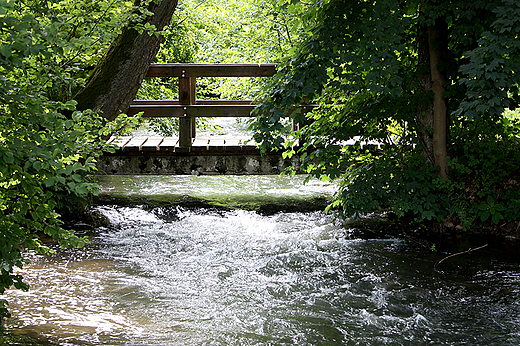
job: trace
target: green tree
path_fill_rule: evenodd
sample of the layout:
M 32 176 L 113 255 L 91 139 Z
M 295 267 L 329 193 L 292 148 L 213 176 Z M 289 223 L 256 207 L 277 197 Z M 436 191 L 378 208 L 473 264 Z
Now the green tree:
M 269 147 L 289 147 L 292 141 L 285 141 L 279 134 L 283 127 L 281 120 L 286 115 L 301 123 L 303 127 L 292 135 L 303 143 L 300 153 L 304 170 L 323 179 L 340 179 L 340 189 L 333 204 L 343 216 L 356 216 L 382 209 L 394 211 L 398 216 L 412 215 L 417 220 L 445 221 L 449 219 L 468 227 L 473 220 L 498 222 L 518 220 L 518 124 L 503 117 L 504 109 L 517 107 L 519 98 L 518 92 L 520 9 L 518 2 L 509 0 L 485 1 L 408 1 L 386 0 L 372 2 L 331 0 L 315 2 L 316 22 L 310 25 L 308 37 L 280 68 L 267 100 L 259 110 L 259 120 L 255 126 L 256 140 Z M 307 115 L 291 111 L 293 106 L 311 101 L 320 106 Z M 499 203 L 504 209 L 490 208 Z
M 91 111 L 75 112 L 76 102 L 69 99 L 72 91 L 80 85 L 85 76 L 78 66 L 96 60 L 91 55 L 99 48 L 98 44 L 104 37 L 100 29 L 113 26 L 117 30 L 120 21 L 130 12 L 126 11 L 124 2 L 116 1 L 103 3 L 58 1 L 34 2 L 30 7 L 22 2 L 1 0 L 0 5 L 0 218 L 0 294 L 13 285 L 17 288 L 27 289 L 20 275 L 14 273 L 15 266 L 20 268 L 26 263 L 22 253 L 28 248 L 45 254 L 49 249 L 40 242 L 39 233 L 43 233 L 57 241 L 62 246 L 83 246 L 87 240 L 64 228 L 59 213 L 68 208 L 78 200 L 84 199 L 97 191 L 97 185 L 89 181 L 89 176 L 95 169 L 96 157 L 109 148 L 99 140 L 100 136 L 118 131 L 128 123 L 123 118 L 109 123 Z M 0 322 L 8 315 L 5 301 L 0 298 Z M 94 18 L 85 19 L 83 11 L 88 8 Z M 119 8 L 112 7 L 116 3 L 121 4 Z

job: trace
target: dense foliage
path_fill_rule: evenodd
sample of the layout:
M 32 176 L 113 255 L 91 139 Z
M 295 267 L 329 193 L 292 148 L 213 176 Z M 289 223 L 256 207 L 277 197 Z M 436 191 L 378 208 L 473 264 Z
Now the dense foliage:
M 517 118 L 504 116 L 504 109 L 516 109 L 519 99 L 518 86 L 520 67 L 520 3 L 512 0 L 482 1 L 408 1 L 386 0 L 370 2 L 333 0 L 315 2 L 317 23 L 313 25 L 307 38 L 281 67 L 266 102 L 259 111 L 259 120 L 255 127 L 257 141 L 264 141 L 264 147 L 291 147 L 292 141 L 286 141 L 280 134 L 284 128 L 283 117 L 290 116 L 303 126 L 291 136 L 304 144 L 300 151 L 303 168 L 312 175 L 326 179 L 340 179 L 340 188 L 333 204 L 342 216 L 358 216 L 380 210 L 389 210 L 401 217 L 410 217 L 417 222 L 430 221 L 467 228 L 479 225 L 499 225 L 520 220 L 520 155 L 519 144 L 520 126 Z M 449 114 L 447 153 L 449 180 L 439 178 L 438 169 L 424 150 L 426 145 L 420 134 L 433 132 L 418 119 L 433 113 L 428 60 L 425 66 L 421 53 L 421 38 L 435 25 L 443 28 L 441 41 L 433 43 L 442 49 L 440 68 L 445 80 L 443 93 Z M 320 106 L 308 114 L 293 112 L 293 106 L 311 101 Z M 290 148 L 285 155 L 292 155 Z
M 88 179 L 89 175 L 95 168 L 95 159 L 105 148 L 99 137 L 120 129 L 127 123 L 122 119 L 108 125 L 98 116 L 89 111 L 74 112 L 75 102 L 70 100 L 72 94 L 85 80 L 84 70 L 80 68 L 92 64 L 99 57 L 97 52 L 113 38 L 128 12 L 124 8 L 132 4 L 114 1 L 110 3 L 83 1 L 57 1 L 35 2 L 29 6 L 22 2 L 2 0 L 0 4 L 0 230 L 0 294 L 11 286 L 27 289 L 14 267 L 22 268 L 25 261 L 21 253 L 28 248 L 45 254 L 50 249 L 41 243 L 40 234 L 44 234 L 64 246 L 83 246 L 87 240 L 74 234 L 72 230 L 64 228 L 59 213 L 78 212 L 77 203 L 97 191 L 97 186 Z M 0 299 L 0 319 L 8 315 L 5 301 Z M 86 10 L 93 16 L 84 16 Z

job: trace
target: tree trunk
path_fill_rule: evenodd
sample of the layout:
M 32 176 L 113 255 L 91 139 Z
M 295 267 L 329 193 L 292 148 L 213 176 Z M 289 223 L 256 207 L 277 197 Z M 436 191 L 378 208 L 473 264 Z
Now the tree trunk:
M 78 103 L 77 110 L 93 109 L 100 112 L 103 117 L 110 121 L 115 119 L 120 114 L 126 112 L 134 99 L 150 65 L 158 52 L 162 38 L 145 30 L 141 34 L 134 27 L 134 23 L 129 23 L 111 46 L 105 55 L 96 66 L 87 84 L 74 98 Z M 155 26 L 156 30 L 160 31 L 170 23 L 174 11 L 177 5 L 177 0 L 150 1 L 146 8 L 153 14 L 148 17 L 145 22 Z M 135 0 L 134 7 L 143 6 L 140 0 Z
M 429 46 L 428 37 L 428 29 L 425 25 L 418 28 L 417 41 L 418 60 L 417 67 L 417 72 L 418 84 L 416 92 L 419 98 L 419 103 L 416 108 L 416 125 L 418 138 L 422 148 L 421 155 L 434 166 L 435 164 L 433 152 L 433 101 L 430 97 L 432 90 L 432 82 L 430 68 Z
M 430 65 L 432 84 L 432 90 L 434 94 L 433 109 L 433 141 L 432 139 L 434 161 L 435 165 L 440 167 L 438 175 L 446 180 L 448 179 L 447 154 L 447 110 L 446 101 L 444 95 L 443 96 L 445 79 L 439 68 L 442 57 L 442 34 L 441 36 L 442 28 L 437 19 L 436 24 L 428 27 L 428 37 L 429 45 Z

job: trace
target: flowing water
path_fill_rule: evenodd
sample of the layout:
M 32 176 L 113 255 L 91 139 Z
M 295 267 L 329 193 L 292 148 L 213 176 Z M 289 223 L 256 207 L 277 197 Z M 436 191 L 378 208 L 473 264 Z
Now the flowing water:
M 51 345 L 504 345 L 520 345 L 520 270 L 518 262 L 500 259 L 485 252 L 457 256 L 443 262 L 436 272 L 433 267 L 445 254 L 421 251 L 397 239 L 358 239 L 352 228 L 319 211 L 262 212 L 252 207 L 247 210 L 220 208 L 224 200 L 231 200 L 251 206 L 252 201 L 264 205 L 269 199 L 279 203 L 283 195 L 307 200 L 318 194 L 331 194 L 331 186 L 314 182 L 308 187 L 302 187 L 300 178 L 281 182 L 274 177 L 186 177 L 112 177 L 101 181 L 104 195 L 137 198 L 144 192 L 150 200 L 161 200 L 161 205 L 100 205 L 96 208 L 111 220 L 112 226 L 94 230 L 90 236 L 91 242 L 86 248 L 59 250 L 51 257 L 28 253 L 32 263 L 21 271 L 32 288 L 27 293 L 11 289 L 6 295 L 13 316 L 6 325 L 12 335 L 26 334 L 40 344 Z M 199 207 L 182 205 L 183 197 L 190 194 L 212 203 Z M 168 195 L 173 204 L 165 205 Z

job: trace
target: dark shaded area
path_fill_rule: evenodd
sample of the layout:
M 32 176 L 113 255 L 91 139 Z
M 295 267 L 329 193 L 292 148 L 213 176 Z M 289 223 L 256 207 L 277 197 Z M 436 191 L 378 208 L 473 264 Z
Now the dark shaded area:
M 213 200 L 205 199 L 189 196 L 183 196 L 179 198 L 173 198 L 169 196 L 139 197 L 131 196 L 115 196 L 103 195 L 95 198 L 94 205 L 113 205 L 131 207 L 131 206 L 144 205 L 147 209 L 160 208 L 164 210 L 178 206 L 189 209 L 198 209 L 203 208 L 226 211 L 237 209 L 255 211 L 262 215 L 272 215 L 281 212 L 307 212 L 324 210 L 330 202 L 327 198 L 309 198 L 305 200 L 294 197 L 272 198 L 268 201 L 257 199 L 237 199 L 236 197 L 218 200 Z

